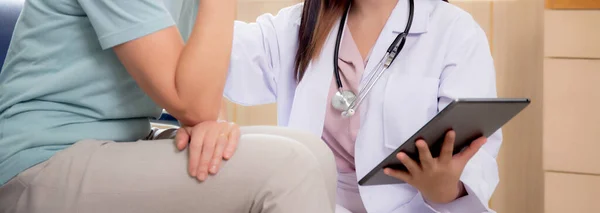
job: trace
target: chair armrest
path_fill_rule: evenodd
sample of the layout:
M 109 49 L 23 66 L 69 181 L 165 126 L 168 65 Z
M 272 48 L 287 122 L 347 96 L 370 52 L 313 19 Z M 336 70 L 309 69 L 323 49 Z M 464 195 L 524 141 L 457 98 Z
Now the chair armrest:
M 163 109 L 163 111 L 161 115 L 158 119 L 153 119 L 152 118 L 151 123 L 162 124 L 171 125 L 180 126 L 178 120 L 167 112 L 167 111 Z

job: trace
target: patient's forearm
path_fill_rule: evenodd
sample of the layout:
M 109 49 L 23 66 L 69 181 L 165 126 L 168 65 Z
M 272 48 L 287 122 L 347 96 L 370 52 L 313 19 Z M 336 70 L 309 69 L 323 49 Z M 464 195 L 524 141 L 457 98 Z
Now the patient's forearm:
M 235 17 L 236 0 L 202 0 L 199 6 L 197 19 L 189 39 L 185 45 L 176 27 L 173 26 L 115 47 L 113 49 L 123 64 L 138 84 L 155 102 L 168 111 L 184 125 L 192 126 L 205 121 L 214 121 L 218 119 L 222 96 L 231 54 L 233 35 L 233 24 Z
M 193 124 L 208 120 L 214 120 L 218 119 L 220 110 L 222 107 L 222 96 L 228 68 L 232 46 L 233 34 L 233 21 L 235 17 L 236 0 L 202 0 L 200 4 L 197 19 L 188 43 L 183 50 L 179 61 L 175 78 L 177 92 L 180 99 L 185 102 L 186 109 L 185 116 L 188 124 Z

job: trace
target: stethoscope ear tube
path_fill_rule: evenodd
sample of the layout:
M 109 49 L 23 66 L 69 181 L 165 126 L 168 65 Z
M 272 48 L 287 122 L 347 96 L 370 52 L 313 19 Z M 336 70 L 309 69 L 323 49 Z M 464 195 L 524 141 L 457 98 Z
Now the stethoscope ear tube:
M 389 47 L 387 52 L 388 56 L 386 59 L 386 61 L 384 64 L 385 68 L 389 67 L 397 57 L 400 50 L 403 49 L 406 39 L 406 35 L 408 34 L 402 33 L 398 36 L 397 36 L 392 46 Z
M 385 64 L 386 67 L 389 67 L 391 65 L 398 55 L 398 53 L 402 50 L 404 46 L 409 32 L 412 25 L 414 14 L 414 0 L 409 0 L 409 14 L 407 24 L 404 31 L 401 34 L 396 37 L 388 49 L 387 48 L 387 53 L 389 53 L 391 57 Z
M 384 72 L 387 68 L 384 64 L 384 59 L 386 59 L 390 58 L 388 52 L 384 57 L 378 64 L 375 68 L 371 75 L 371 76 L 368 81 L 365 85 L 365 88 L 361 89 L 361 91 L 356 99 L 349 105 L 348 109 L 342 111 L 342 115 L 346 117 L 353 116 L 356 110 L 356 109 L 362 102 L 370 92 L 374 86 L 376 82 L 380 79 Z
M 348 13 L 350 8 L 350 4 L 347 5 L 346 11 L 342 16 L 336 41 L 336 47 L 334 53 L 334 73 L 339 92 L 332 99 L 332 105 L 337 109 L 342 111 L 342 116 L 349 117 L 355 114 L 356 109 L 369 93 L 376 83 L 381 77 L 386 69 L 391 65 L 405 45 L 408 34 L 412 25 L 414 13 L 414 0 L 409 0 L 409 16 L 405 30 L 397 36 L 387 50 L 385 55 L 374 69 L 371 76 L 367 82 L 364 89 L 361 89 L 357 98 L 351 91 L 342 91 L 342 83 L 338 64 L 338 60 L 340 45 Z M 352 99 L 351 102 L 348 100 Z

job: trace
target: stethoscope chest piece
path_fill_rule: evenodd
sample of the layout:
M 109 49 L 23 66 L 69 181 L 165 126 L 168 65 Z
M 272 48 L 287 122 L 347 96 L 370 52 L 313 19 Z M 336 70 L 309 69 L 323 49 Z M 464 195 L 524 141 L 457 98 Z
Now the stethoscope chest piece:
M 336 40 L 333 61 L 333 70 L 338 90 L 332 98 L 331 103 L 334 108 L 341 111 L 343 117 L 349 117 L 354 115 L 357 109 L 373 87 L 376 82 L 381 78 L 383 73 L 393 62 L 403 48 L 413 20 L 414 10 L 414 0 L 409 0 L 409 7 L 410 7 L 407 24 L 405 30 L 395 38 L 391 45 L 387 49 L 386 53 L 379 63 L 374 69 L 368 80 L 364 85 L 364 87 L 359 90 L 358 96 L 351 91 L 346 90 L 342 90 L 343 87 L 338 64 L 340 46 L 345 25 L 346 25 L 346 19 L 350 8 L 350 4 L 347 5 L 346 12 L 342 15 Z
M 352 103 L 356 100 L 356 95 L 351 91 L 346 91 L 339 91 L 334 94 L 331 99 L 332 105 L 335 109 L 342 111 L 347 111 L 350 107 Z

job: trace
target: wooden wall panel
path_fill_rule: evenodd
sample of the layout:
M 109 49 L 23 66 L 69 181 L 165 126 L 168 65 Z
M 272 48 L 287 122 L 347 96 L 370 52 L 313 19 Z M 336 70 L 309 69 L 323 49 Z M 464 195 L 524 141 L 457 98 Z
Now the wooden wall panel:
M 493 1 L 493 52 L 497 73 L 498 94 L 502 97 L 527 97 L 532 99 L 532 104 L 516 118 L 511 121 L 503 128 L 504 137 L 503 144 L 498 159 L 498 163 L 500 170 L 500 182 L 491 203 L 493 209 L 501 213 L 543 213 L 543 191 L 542 148 L 542 116 L 543 33 L 543 8 L 544 0 L 523 0 L 519 1 Z
M 600 58 L 600 10 L 578 11 L 547 10 L 545 13 L 545 57 L 576 58 Z M 595 0 L 599 2 L 600 0 Z
M 546 0 L 546 8 L 551 9 L 600 9 L 600 1 L 596 0 Z
M 235 114 L 235 122 L 239 125 L 243 126 L 262 125 L 277 125 L 277 114 L 276 110 L 277 104 L 268 104 L 264 105 L 245 107 L 237 105 L 235 106 L 236 110 Z
M 244 21 L 251 22 L 255 21 L 256 17 L 265 13 L 270 13 L 276 15 L 279 10 L 284 8 L 295 4 L 301 2 L 300 0 L 238 0 L 238 15 L 237 19 Z
M 593 213 L 600 212 L 600 205 L 598 205 L 598 197 L 600 197 L 600 176 L 583 175 L 547 172 L 545 176 L 545 188 L 546 186 L 545 196 L 546 200 L 545 205 L 545 213 Z
M 545 31 L 544 92 L 543 133 L 544 143 L 543 150 L 544 154 L 545 184 L 545 212 L 551 213 L 568 212 L 600 212 L 600 208 L 595 201 L 600 193 L 600 163 L 596 158 L 600 145 L 597 141 L 595 133 L 600 127 L 598 109 L 600 105 L 597 80 L 600 76 L 600 10 L 553 10 L 557 9 L 600 9 L 600 0 L 548 0 L 546 6 L 552 10 L 545 10 Z
M 600 115 L 598 111 L 600 107 L 600 85 L 598 81 L 600 77 L 600 60 L 550 59 L 546 59 L 544 73 L 544 166 L 546 170 L 568 172 L 600 174 L 600 162 L 598 158 L 598 150 L 600 150 L 600 144 L 597 139 L 597 133 L 600 128 Z

